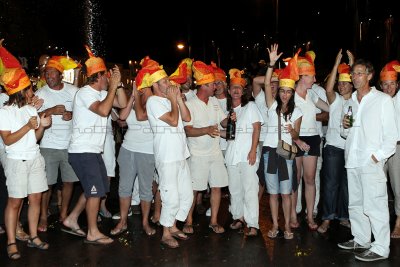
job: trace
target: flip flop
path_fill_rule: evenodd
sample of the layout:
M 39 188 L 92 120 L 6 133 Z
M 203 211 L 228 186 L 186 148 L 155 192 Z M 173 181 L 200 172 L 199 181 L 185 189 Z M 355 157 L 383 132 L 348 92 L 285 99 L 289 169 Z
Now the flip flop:
M 127 226 L 122 228 L 117 229 L 113 229 L 110 231 L 110 235 L 114 236 L 119 235 L 127 231 L 128 227 L 127 229 Z
M 186 234 L 193 234 L 194 232 L 194 230 L 193 225 L 189 224 L 185 224 L 183 227 L 183 230 L 182 231 Z
M 230 225 L 230 228 L 234 230 L 236 230 L 240 229 L 244 227 L 244 223 L 243 221 L 239 219 L 235 219 Z
M 294 237 L 294 236 L 293 232 L 284 231 L 284 238 L 287 240 L 293 239 Z
M 187 240 L 190 238 L 182 231 L 179 230 L 177 231 L 170 233 L 172 236 L 178 239 L 183 240 Z
M 249 227 L 249 231 L 244 234 L 248 237 L 254 237 L 258 236 L 258 229 L 254 227 Z M 251 232 L 254 230 L 255 230 L 255 232 Z
M 214 233 L 219 234 L 221 234 L 225 232 L 225 229 L 221 226 L 217 224 L 213 224 L 212 226 L 210 223 L 209 228 L 211 228 L 212 229 Z
M 86 235 L 82 229 L 78 228 L 75 229 L 67 227 L 68 226 L 63 226 L 62 228 L 61 226 L 61 231 L 66 232 L 64 233 L 69 233 L 69 234 L 81 237 L 86 237 Z
M 276 238 L 278 236 L 279 232 L 279 230 L 277 229 L 273 230 L 275 229 L 272 229 L 268 231 L 267 236 L 272 239 Z
M 110 238 L 108 237 L 101 237 L 99 238 L 98 238 L 94 240 L 90 240 L 84 239 L 84 241 L 83 242 L 87 244 L 96 245 L 108 245 L 112 243 L 113 243 L 114 240 Z M 100 240 L 108 240 L 106 239 L 110 239 L 113 241 L 109 243 L 100 242 Z
M 166 247 L 169 248 L 174 249 L 179 247 L 179 243 L 176 244 L 178 245 L 170 245 L 172 244 L 168 241 L 171 241 L 175 239 L 167 239 L 165 240 L 161 240 L 161 245 Z

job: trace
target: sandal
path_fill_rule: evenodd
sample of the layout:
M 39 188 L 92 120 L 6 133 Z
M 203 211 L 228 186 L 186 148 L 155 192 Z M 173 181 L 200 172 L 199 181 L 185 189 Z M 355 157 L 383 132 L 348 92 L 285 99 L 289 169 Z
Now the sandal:
M 400 226 L 395 226 L 395 227 L 392 232 L 390 236 L 391 238 L 395 239 L 400 238 Z
M 36 237 L 29 238 L 27 246 L 33 248 L 37 248 L 41 250 L 48 250 L 49 246 L 49 244 L 45 242 L 42 241 L 38 244 L 36 244 L 36 243 L 32 241 L 36 239 L 40 240 L 38 236 L 34 236 Z
M 16 238 L 17 240 L 25 242 L 29 240 L 29 235 L 24 231 L 22 227 L 17 227 L 16 232 Z
M 318 225 L 314 222 L 308 222 L 308 227 L 310 231 L 316 231 L 318 229 Z
M 287 240 L 293 239 L 294 237 L 294 236 L 293 232 L 284 231 L 284 238 Z
M 256 237 L 258 234 L 258 229 L 254 227 L 249 227 L 249 231 L 246 233 L 244 234 L 248 237 Z
M 212 229 L 214 233 L 219 234 L 221 234 L 225 232 L 225 229 L 221 226 L 217 224 L 210 224 L 209 227 L 210 228 Z
M 244 227 L 244 223 L 243 221 L 239 219 L 235 219 L 230 225 L 230 227 L 232 230 L 236 230 L 240 229 Z
M 272 228 L 272 229 L 268 231 L 267 236 L 272 239 L 276 238 L 279 233 L 279 230 L 277 229 Z
M 186 234 L 193 234 L 194 232 L 194 230 L 193 225 L 189 224 L 185 224 L 183 227 L 182 231 Z
M 18 252 L 18 248 L 16 252 L 10 252 L 9 249 L 11 246 L 16 246 L 17 248 L 17 244 L 14 242 L 15 243 L 11 243 L 7 245 L 7 252 L 8 258 L 12 260 L 16 260 L 20 258 L 21 256 L 22 255 Z
M 317 229 L 317 232 L 321 234 L 322 234 L 326 233 L 329 228 L 330 224 L 329 221 L 327 223 L 323 222 Z
M 161 244 L 164 248 L 165 247 L 169 248 L 174 249 L 179 247 L 179 243 L 173 238 L 168 238 L 170 239 L 161 240 Z

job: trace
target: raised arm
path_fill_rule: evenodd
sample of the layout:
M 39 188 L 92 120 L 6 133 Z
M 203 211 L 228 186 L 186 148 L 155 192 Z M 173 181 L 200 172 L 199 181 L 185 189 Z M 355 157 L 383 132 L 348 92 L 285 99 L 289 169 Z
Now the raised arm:
M 337 70 L 342 58 L 342 49 L 340 49 L 336 57 L 335 62 L 328 79 L 326 86 L 326 93 L 329 104 L 332 104 L 334 101 L 336 97 L 336 95 L 334 91 L 334 87 L 337 75 Z
M 283 53 L 278 54 L 278 44 L 273 44 L 270 49 L 267 48 L 269 54 L 270 62 L 268 66 L 264 82 L 265 88 L 265 95 L 266 99 L 267 107 L 270 108 L 274 102 L 275 99 L 273 97 L 271 85 L 271 79 L 273 71 L 273 67 L 277 61 Z

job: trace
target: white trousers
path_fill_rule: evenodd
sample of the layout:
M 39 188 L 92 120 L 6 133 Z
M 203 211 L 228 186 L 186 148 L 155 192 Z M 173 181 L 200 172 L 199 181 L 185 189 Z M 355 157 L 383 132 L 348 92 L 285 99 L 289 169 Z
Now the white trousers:
M 259 188 L 257 172 L 258 164 L 250 165 L 246 162 L 242 162 L 235 165 L 229 165 L 227 166 L 229 182 L 229 188 L 231 199 L 230 209 L 233 219 L 239 219 L 243 217 L 249 228 L 250 227 L 259 228 L 259 209 L 258 194 Z
M 351 230 L 355 241 L 362 245 L 370 243 L 371 239 L 371 230 L 375 240 L 371 245 L 370 250 L 382 256 L 388 257 L 390 251 L 389 247 L 390 243 L 390 230 L 389 217 L 388 200 L 386 178 L 383 168 L 383 162 L 375 163 L 371 159 L 370 163 L 365 166 L 357 168 L 347 168 L 349 197 L 349 216 L 351 224 Z
M 176 220 L 185 221 L 191 207 L 193 200 L 193 196 L 192 181 L 189 168 L 186 159 L 181 161 L 162 163 L 156 163 L 156 167 L 159 175 L 159 188 L 161 197 L 162 205 L 160 220 L 160 224 L 165 227 L 169 227 L 173 226 Z

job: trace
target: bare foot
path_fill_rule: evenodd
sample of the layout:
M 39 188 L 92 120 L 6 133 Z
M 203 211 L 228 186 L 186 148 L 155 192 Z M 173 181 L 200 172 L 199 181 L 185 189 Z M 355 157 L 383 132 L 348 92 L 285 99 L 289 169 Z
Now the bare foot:
M 39 232 L 46 232 L 47 230 L 47 220 L 41 219 L 40 218 L 37 230 Z
M 148 225 L 143 225 L 143 229 L 145 233 L 149 236 L 151 236 L 155 234 L 156 232 L 156 230 L 147 224 Z

